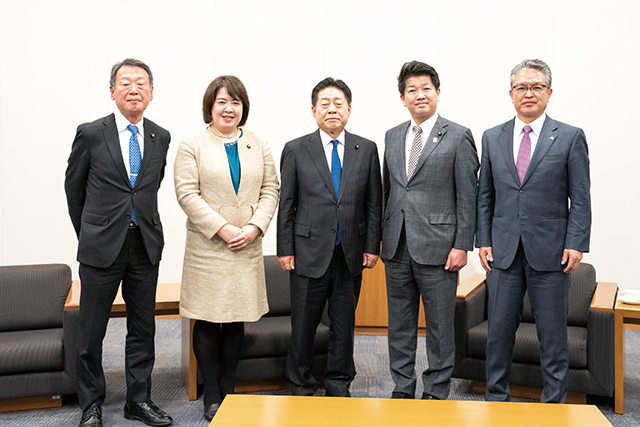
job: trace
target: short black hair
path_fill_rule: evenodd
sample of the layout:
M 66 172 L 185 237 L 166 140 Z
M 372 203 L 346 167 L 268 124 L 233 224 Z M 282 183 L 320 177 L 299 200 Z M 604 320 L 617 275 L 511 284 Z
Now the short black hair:
M 239 78 L 232 75 L 224 75 L 218 77 L 211 82 L 205 92 L 203 99 L 203 119 L 206 124 L 210 124 L 213 120 L 212 113 L 212 109 L 219 90 L 224 87 L 229 95 L 234 99 L 239 101 L 243 104 L 242 116 L 238 126 L 244 126 L 248 118 L 250 106 L 248 95 L 245 87 Z
M 122 66 L 129 66 L 142 68 L 148 75 L 149 79 L 149 83 L 152 88 L 153 86 L 153 76 L 149 66 L 143 62 L 139 60 L 131 58 L 127 58 L 122 61 L 118 62 L 114 64 L 111 71 L 109 83 L 111 87 L 114 87 L 117 73 Z
M 410 62 L 406 62 L 402 67 L 398 79 L 398 89 L 400 94 L 404 96 L 406 86 L 406 82 L 410 77 L 423 76 L 429 76 L 436 91 L 440 88 L 440 82 L 438 74 L 433 67 L 425 63 L 417 61 L 412 61 Z
M 343 92 L 348 104 L 350 105 L 352 101 L 352 95 L 351 91 L 345 82 L 339 79 L 335 79 L 331 77 L 327 77 L 321 81 L 313 88 L 311 98 L 312 102 L 312 106 L 315 106 L 317 102 L 319 92 L 329 87 L 334 87 L 339 90 Z

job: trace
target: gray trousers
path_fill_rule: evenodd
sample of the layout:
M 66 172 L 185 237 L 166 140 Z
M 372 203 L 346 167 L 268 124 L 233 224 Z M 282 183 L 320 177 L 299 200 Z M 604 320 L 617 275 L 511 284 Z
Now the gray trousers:
M 385 269 L 387 288 L 389 325 L 388 338 L 391 376 L 395 384 L 395 391 L 414 395 L 416 387 L 415 360 L 416 358 L 419 302 L 422 296 L 426 321 L 426 347 L 428 366 L 422 375 L 424 391 L 441 399 L 446 399 L 449 393 L 451 378 L 455 362 L 455 348 L 454 321 L 457 281 L 458 273 L 444 270 L 444 265 L 437 266 L 423 265 L 416 263 L 409 254 L 403 232 L 395 256 L 390 260 L 385 260 Z

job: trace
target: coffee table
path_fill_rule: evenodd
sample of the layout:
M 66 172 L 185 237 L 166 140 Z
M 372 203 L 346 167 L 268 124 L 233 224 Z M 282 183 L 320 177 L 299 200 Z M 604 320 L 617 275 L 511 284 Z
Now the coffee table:
M 583 405 L 470 401 L 431 401 L 399 399 L 312 397 L 261 395 L 227 395 L 209 427 L 325 427 L 329 426 L 352 427 L 402 427 L 406 426 L 455 427 L 530 427 L 537 426 L 572 427 L 610 427 L 611 425 L 602 413 L 594 405 Z

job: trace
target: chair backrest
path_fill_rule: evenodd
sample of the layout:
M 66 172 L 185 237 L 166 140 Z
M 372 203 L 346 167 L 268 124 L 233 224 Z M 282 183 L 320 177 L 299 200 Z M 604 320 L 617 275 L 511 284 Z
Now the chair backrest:
M 581 263 L 577 269 L 570 274 L 570 281 L 568 299 L 568 305 L 567 322 L 569 326 L 579 326 L 586 327 L 591 303 L 597 285 L 595 268 L 591 264 L 585 263 Z M 534 323 L 534 320 L 529 301 L 528 294 L 525 294 L 522 322 Z
M 58 328 L 62 327 L 64 306 L 72 283 L 71 270 L 67 264 L 46 264 L 44 265 L 32 265 L 0 266 L 0 332 L 23 330 Z
M 269 306 L 269 311 L 265 316 L 287 316 L 291 314 L 290 297 L 290 287 L 289 282 L 290 272 L 282 270 L 277 256 L 270 256 L 264 256 L 264 261 L 266 281 L 267 294 Z

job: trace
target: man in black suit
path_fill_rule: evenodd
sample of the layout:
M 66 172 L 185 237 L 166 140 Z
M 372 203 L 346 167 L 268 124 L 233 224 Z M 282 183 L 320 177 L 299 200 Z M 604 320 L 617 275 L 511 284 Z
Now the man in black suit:
M 150 400 L 151 376 L 154 362 L 155 300 L 159 263 L 164 242 L 157 204 L 157 193 L 163 177 L 170 137 L 169 132 L 142 116 L 153 96 L 153 77 L 148 65 L 134 59 L 126 59 L 113 65 L 110 78 L 111 97 L 117 105 L 116 113 L 78 127 L 66 170 L 65 187 L 69 213 L 79 241 L 77 257 L 82 288 L 80 300 L 80 332 L 78 346 L 78 400 L 83 413 L 79 426 L 102 426 L 102 407 L 105 397 L 105 379 L 102 367 L 102 344 L 110 316 L 111 307 L 120 283 L 127 310 L 126 369 L 127 391 L 124 418 L 139 420 L 149 425 L 164 426 L 172 424 L 172 418 Z
M 377 261 L 380 248 L 381 192 L 380 166 L 376 143 L 344 131 L 351 111 L 351 91 L 343 81 L 327 77 L 312 90 L 312 112 L 320 130 L 286 143 L 281 159 L 281 194 L 278 221 L 277 251 L 282 268 L 291 272 L 292 335 L 288 352 L 287 371 L 294 395 L 313 395 L 318 385 L 312 375 L 314 337 L 327 300 L 330 323 L 330 341 L 327 367 L 324 377 L 327 396 L 349 396 L 349 387 L 355 376 L 353 356 L 355 311 L 359 295 L 363 268 L 373 268 Z

